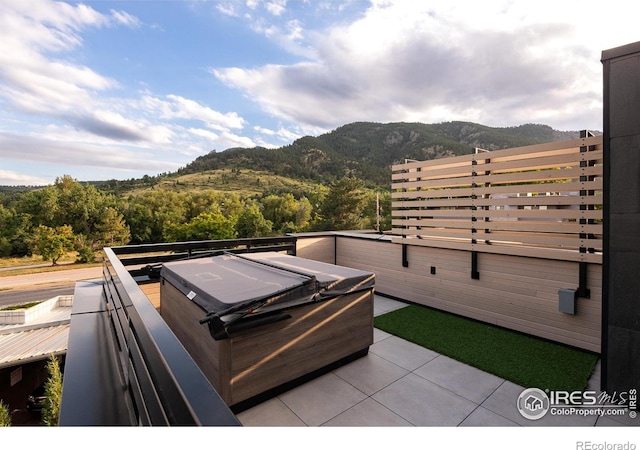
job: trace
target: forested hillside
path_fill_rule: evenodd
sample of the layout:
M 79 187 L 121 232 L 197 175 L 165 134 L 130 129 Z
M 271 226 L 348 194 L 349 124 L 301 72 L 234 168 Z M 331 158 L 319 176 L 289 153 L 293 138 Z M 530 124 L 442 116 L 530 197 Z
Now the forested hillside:
M 507 128 L 494 128 L 467 122 L 450 122 L 438 124 L 404 123 L 381 124 L 360 122 L 345 125 L 329 133 L 314 137 L 309 136 L 298 139 L 290 145 L 275 149 L 255 148 L 235 148 L 220 152 L 213 151 L 197 159 L 177 172 L 181 175 L 229 167 L 268 171 L 277 175 L 314 180 L 318 182 L 330 182 L 348 174 L 362 179 L 369 185 L 388 185 L 390 181 L 390 165 L 409 159 L 424 160 L 471 153 L 475 147 L 493 150 L 575 138 L 579 136 L 579 132 L 558 132 L 547 126 L 531 124 Z
M 237 148 L 202 156 L 178 171 L 128 180 L 113 180 L 106 182 L 81 182 L 66 175 L 59 177 L 53 185 L 42 187 L 6 187 L 0 189 L 0 256 L 21 256 L 35 253 L 54 263 L 64 253 L 76 250 L 79 260 L 89 261 L 105 246 L 139 243 L 280 235 L 290 232 L 374 228 L 379 221 L 381 230 L 389 229 L 391 221 L 390 166 L 407 158 L 422 160 L 472 153 L 476 147 L 492 150 L 576 138 L 580 132 L 558 132 L 545 125 L 525 125 L 509 128 L 494 128 L 466 122 L 450 122 L 430 125 L 417 123 L 353 123 L 317 137 L 306 136 L 282 148 Z
M 361 178 L 369 188 L 387 188 L 390 183 L 390 166 L 406 159 L 424 160 L 471 153 L 475 147 L 493 150 L 577 138 L 580 131 L 557 131 L 546 125 L 528 124 L 515 127 L 495 128 L 468 122 L 449 122 L 437 124 L 407 123 L 382 123 L 359 122 L 342 126 L 333 131 L 316 137 L 306 136 L 280 148 L 232 148 L 221 151 L 212 150 L 173 173 L 150 175 L 137 179 L 91 182 L 102 189 L 119 195 L 159 187 L 166 190 L 211 189 L 229 191 L 238 185 L 254 193 L 269 189 L 273 192 L 281 192 L 294 184 L 307 183 L 328 185 L 345 176 Z

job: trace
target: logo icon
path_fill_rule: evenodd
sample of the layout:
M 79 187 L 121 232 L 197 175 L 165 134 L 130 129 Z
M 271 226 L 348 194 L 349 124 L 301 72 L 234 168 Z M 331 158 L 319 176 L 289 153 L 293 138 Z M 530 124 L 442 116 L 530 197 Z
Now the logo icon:
M 545 416 L 549 409 L 550 403 L 549 398 L 545 392 L 537 388 L 527 388 L 519 396 L 517 400 L 517 408 L 521 415 L 526 418 L 532 420 L 537 420 Z

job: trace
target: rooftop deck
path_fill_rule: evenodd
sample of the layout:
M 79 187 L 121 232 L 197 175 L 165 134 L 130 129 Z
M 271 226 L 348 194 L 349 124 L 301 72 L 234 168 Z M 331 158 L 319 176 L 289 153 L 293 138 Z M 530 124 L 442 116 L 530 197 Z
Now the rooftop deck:
M 570 416 L 547 416 L 537 421 L 527 420 L 516 409 L 516 399 L 525 388 L 376 329 L 374 333 L 374 343 L 370 348 L 368 355 L 239 414 L 238 418 L 244 426 L 325 426 L 352 427 L 373 426 L 377 427 L 396 426 L 459 426 L 464 427 L 501 426 L 626 426 L 639 424 L 627 415 L 622 417 Z M 404 306 L 404 303 L 377 295 L 375 299 L 375 316 Z M 599 383 L 599 364 L 590 382 L 591 388 L 597 391 Z
M 532 421 L 523 417 L 516 408 L 516 399 L 525 388 L 382 331 L 374 329 L 374 341 L 368 355 L 242 412 L 236 415 L 243 426 L 284 426 L 288 427 L 309 426 L 343 427 L 442 426 L 476 427 L 481 426 L 630 426 L 639 424 L 627 416 L 548 416 L 538 421 Z M 407 306 L 403 302 L 376 294 L 374 301 L 374 317 Z M 139 286 L 158 310 L 160 303 L 159 283 L 144 283 Z M 599 363 L 590 381 L 590 389 L 599 390 Z
M 115 367 L 124 363 L 131 376 L 145 376 L 125 383 L 136 403 L 158 409 L 159 423 L 149 414 L 130 419 L 141 424 L 238 424 L 250 427 L 306 426 L 310 427 L 413 426 L 521 426 L 574 426 L 593 427 L 638 425 L 637 420 L 628 416 L 550 415 L 535 421 L 524 418 L 517 409 L 517 398 L 525 388 L 379 330 L 374 330 L 374 340 L 367 355 L 277 395 L 235 415 L 228 410 L 195 367 L 193 360 L 186 355 L 160 314 L 160 284 L 148 271 L 139 269 L 155 260 L 166 261 L 184 258 L 178 251 L 190 245 L 189 256 L 203 245 L 207 247 L 202 254 L 210 254 L 212 246 L 223 246 L 224 242 L 206 241 L 202 243 L 165 244 L 164 255 L 125 257 L 131 253 L 143 254 L 147 247 L 109 249 L 103 288 L 94 283 L 75 288 L 88 292 L 97 321 L 116 328 L 116 336 L 97 338 L 95 350 L 87 349 L 96 367 L 104 364 L 102 350 L 112 339 L 120 343 L 113 358 L 114 376 L 118 377 Z M 324 237 L 318 235 L 297 237 L 297 246 L 292 246 L 288 237 L 284 245 L 299 256 L 329 262 L 336 259 L 343 265 L 369 263 L 369 258 L 351 259 L 343 257 L 353 241 L 366 246 L 385 246 L 375 250 L 380 257 L 396 247 L 373 236 L 366 238 L 343 233 Z M 376 279 L 375 316 L 407 305 L 383 295 L 391 288 L 395 299 L 405 286 L 390 273 L 381 277 L 380 290 Z M 82 401 L 82 408 L 93 409 L 87 412 L 77 410 L 72 398 L 80 393 L 65 391 L 72 399 L 65 425 L 108 424 L 85 421 L 96 410 L 95 420 L 111 420 L 91 402 Z M 169 385 L 180 397 L 179 403 L 186 414 L 183 418 L 171 411 L 177 399 L 163 399 L 159 394 L 163 389 L 155 379 Z M 590 382 L 590 390 L 600 390 L 599 365 Z M 78 376 L 86 380 L 86 360 L 78 361 Z M 84 305 L 76 316 L 79 321 L 89 320 Z M 74 366 L 70 343 L 67 368 Z M 249 249 L 233 241 L 234 250 L 245 251 Z M 195 388 L 191 380 L 197 375 L 201 387 Z M 135 413 L 126 402 L 118 407 Z M 201 410 L 196 414 L 189 412 L 194 404 Z M 117 390 L 122 381 L 117 377 L 113 388 Z M 216 403 L 216 413 L 211 415 L 211 402 Z M 273 251 L 274 242 L 268 242 L 267 251 Z M 392 254 L 391 264 L 394 268 L 398 260 Z M 211 400 L 203 401 L 203 388 Z M 147 344 L 155 342 L 149 354 Z M 114 417 L 123 418 L 122 413 L 114 413 Z M 88 384 L 85 392 L 94 392 Z M 95 379 L 104 386 L 105 379 Z M 169 343 L 170 350 L 163 349 Z

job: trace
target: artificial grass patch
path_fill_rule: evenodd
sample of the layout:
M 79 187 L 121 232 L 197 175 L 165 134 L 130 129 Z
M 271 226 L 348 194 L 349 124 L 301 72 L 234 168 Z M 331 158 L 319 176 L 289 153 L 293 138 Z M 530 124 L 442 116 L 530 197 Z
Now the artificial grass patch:
M 581 391 L 585 389 L 598 359 L 597 355 L 469 319 L 418 305 L 411 305 L 374 318 L 375 327 L 459 361 L 513 382 L 526 388 L 533 387 L 552 390 Z

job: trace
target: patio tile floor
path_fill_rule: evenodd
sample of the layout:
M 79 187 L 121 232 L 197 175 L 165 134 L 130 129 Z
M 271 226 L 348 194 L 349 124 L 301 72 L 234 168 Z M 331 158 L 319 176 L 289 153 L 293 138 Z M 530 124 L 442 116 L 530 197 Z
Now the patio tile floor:
M 239 414 L 238 418 L 244 426 L 470 426 L 611 426 L 640 425 L 640 420 L 627 417 L 559 416 L 548 415 L 537 421 L 528 420 L 521 416 L 516 407 L 516 399 L 525 388 L 379 330 L 374 329 L 374 343 L 366 356 L 319 377 Z M 378 315 L 406 306 L 407 304 L 376 295 L 373 314 Z M 589 386 L 597 389 L 599 376 L 599 364 Z

